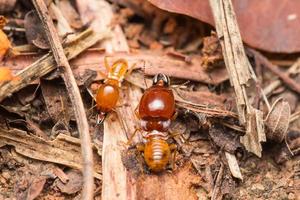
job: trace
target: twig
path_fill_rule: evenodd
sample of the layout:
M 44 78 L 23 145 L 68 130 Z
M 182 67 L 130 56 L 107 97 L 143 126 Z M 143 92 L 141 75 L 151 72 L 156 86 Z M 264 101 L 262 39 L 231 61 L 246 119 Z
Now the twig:
M 247 95 L 247 85 L 256 81 L 257 79 L 251 66 L 246 56 L 233 7 L 231 0 L 210 0 L 210 3 L 215 21 L 217 34 L 220 39 L 224 59 L 231 83 L 235 92 L 237 108 L 240 123 L 246 126 L 246 132 L 245 136 L 241 137 L 241 141 L 247 150 L 254 153 L 260 157 L 262 149 L 260 141 L 266 141 L 266 136 L 264 131 L 263 116 L 262 112 L 252 107 L 251 103 Z
M 35 80 L 45 75 L 53 70 L 57 67 L 54 59 L 52 55 L 49 53 L 42 57 L 30 65 L 16 73 L 16 78 L 12 81 L 1 84 L 0 91 L 0 102 L 5 98 L 11 96 L 15 92 L 26 86 Z M 69 60 L 79 55 L 79 54 L 99 41 L 109 36 L 109 32 L 104 32 L 101 34 L 95 34 L 92 30 L 88 29 L 89 30 L 84 31 L 68 44 L 69 45 L 63 49 Z M 13 67 L 12 63 L 7 65 L 11 68 Z
M 213 200 L 217 199 L 217 196 L 220 190 L 220 189 L 222 182 L 224 167 L 224 165 L 221 161 L 221 164 L 217 177 L 214 188 L 213 190 L 211 199 Z
M 281 81 L 280 80 L 276 80 L 272 82 L 264 89 L 264 91 L 266 95 L 270 94 L 270 93 L 281 85 Z M 300 58 L 298 58 L 296 62 L 288 69 L 286 73 L 289 75 L 296 74 L 297 74 L 300 67 Z
M 93 199 L 94 182 L 93 175 L 94 171 L 93 166 L 93 157 L 92 150 L 91 141 L 89 133 L 89 127 L 85 111 L 81 97 L 80 92 L 75 79 L 72 72 L 71 68 L 65 55 L 56 30 L 47 8 L 43 0 L 33 0 L 33 3 L 41 20 L 48 39 L 50 44 L 53 55 L 58 66 L 63 72 L 63 78 L 65 82 L 73 107 L 77 124 L 78 130 L 80 134 L 81 140 L 81 145 L 83 161 L 83 184 L 82 199 L 87 200 Z
M 261 64 L 266 67 L 273 73 L 279 77 L 289 88 L 300 94 L 300 84 L 296 82 L 292 79 L 290 78 L 288 73 L 282 72 L 279 68 L 279 67 L 273 64 L 259 52 L 253 49 L 248 48 L 247 50 L 256 58 L 254 59 L 258 59 Z

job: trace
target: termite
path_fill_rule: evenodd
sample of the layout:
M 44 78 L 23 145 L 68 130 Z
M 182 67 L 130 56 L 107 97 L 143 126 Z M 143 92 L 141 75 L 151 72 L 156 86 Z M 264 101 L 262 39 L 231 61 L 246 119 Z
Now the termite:
M 135 133 L 133 135 L 139 130 L 142 129 L 145 134 L 142 134 L 146 142 L 141 145 L 137 145 L 137 149 L 143 152 L 145 161 L 150 170 L 155 172 L 159 172 L 165 169 L 170 160 L 171 156 L 171 152 L 176 149 L 176 144 L 168 144 L 167 140 L 169 137 L 169 129 L 172 120 L 176 119 L 175 101 L 173 93 L 169 86 L 170 86 L 170 80 L 168 76 L 160 73 L 155 75 L 153 79 L 153 83 L 151 87 L 145 90 L 144 94 L 142 96 L 138 106 L 136 110 L 136 115 L 139 120 L 140 124 L 140 129 L 136 129 Z
M 126 74 L 131 72 L 128 72 L 128 64 L 126 60 L 124 59 L 119 59 L 112 64 L 111 66 L 108 64 L 107 57 L 104 58 L 105 62 L 105 66 L 108 73 L 107 76 L 105 73 L 105 79 L 103 84 L 98 88 L 96 98 L 96 105 L 99 112 L 98 115 L 97 123 L 102 123 L 105 118 L 105 116 L 115 108 L 116 108 L 119 98 L 119 92 L 121 85 L 122 82 Z

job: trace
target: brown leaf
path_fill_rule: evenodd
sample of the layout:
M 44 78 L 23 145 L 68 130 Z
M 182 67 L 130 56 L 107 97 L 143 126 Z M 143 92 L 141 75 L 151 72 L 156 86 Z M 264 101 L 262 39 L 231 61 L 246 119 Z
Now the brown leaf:
M 191 56 L 192 62 L 190 63 L 171 57 L 168 55 L 164 55 L 160 53 L 146 51 L 144 52 L 128 53 L 122 52 L 118 52 L 114 53 L 114 58 L 112 59 L 123 58 L 127 60 L 129 65 L 131 66 L 135 63 L 137 68 L 145 69 L 145 73 L 148 75 L 154 75 L 159 72 L 164 73 L 172 77 L 180 78 L 184 79 L 197 81 L 209 84 L 217 85 L 229 79 L 225 68 L 218 68 L 211 70 L 213 71 L 208 72 L 201 66 L 200 59 Z M 69 63 L 74 67 L 74 71 L 75 76 L 80 76 L 85 73 L 86 70 L 101 71 L 103 72 L 105 70 L 104 63 L 104 57 L 107 55 L 98 51 L 88 51 L 81 54 Z M 36 57 L 23 56 L 21 55 L 16 57 L 13 59 L 8 59 L 0 64 L 10 67 L 14 73 L 16 73 L 25 68 L 24 67 L 33 63 L 36 59 Z M 103 79 L 103 77 L 98 74 L 96 80 Z M 185 73 L 188 69 L 190 73 Z
M 62 12 L 62 13 L 72 28 L 77 29 L 78 29 L 82 28 L 83 24 L 80 19 L 80 17 L 79 15 L 71 4 L 71 2 L 69 1 L 59 1 L 58 6 Z
M 300 41 L 298 38 L 300 34 L 300 17 L 298 16 L 300 5 L 300 1 L 289 1 L 275 0 L 271 1 L 251 0 L 233 0 L 233 3 L 237 17 L 239 26 L 243 41 L 253 47 L 272 52 L 285 53 L 300 52 Z M 208 0 L 195 0 L 188 3 L 184 0 L 147 0 L 149 1 L 158 7 L 167 11 L 179 13 L 187 15 L 208 23 L 212 25 L 214 24 L 212 15 Z
M 16 0 L 0 0 L 0 14 L 6 13 L 12 11 L 15 6 L 16 2 Z
M 73 113 L 73 109 L 71 109 L 70 103 L 67 95 L 67 91 L 65 87 L 58 85 L 57 84 L 57 79 L 54 81 L 41 80 L 40 87 L 41 85 L 41 90 L 44 98 L 47 110 L 52 119 L 55 124 L 59 121 L 66 122 L 64 123 L 68 124 L 70 119 L 74 116 Z
M 242 146 L 240 142 L 239 141 L 239 137 L 234 137 L 238 135 L 235 135 L 222 127 L 217 125 L 213 125 L 209 130 L 209 134 L 214 143 L 222 149 L 232 154 L 234 154 L 237 149 L 242 149 Z
M 46 182 L 46 177 L 43 176 L 35 178 L 28 189 L 28 191 L 27 195 L 26 200 L 32 200 L 39 196 L 39 195 L 42 191 Z
M 35 45 L 37 47 L 43 49 L 49 49 L 50 47 L 47 39 L 41 22 L 37 14 L 34 10 L 32 10 L 26 14 L 25 19 L 24 25 L 26 32 L 26 37 L 28 42 Z
M 291 110 L 290 112 L 290 107 L 288 103 L 282 99 L 278 99 L 278 100 L 274 102 L 270 111 L 267 116 L 265 124 L 267 128 L 267 134 L 266 134 L 268 139 L 273 140 L 278 142 L 282 142 L 286 135 L 289 125 Z
M 71 170 L 67 172 L 66 171 L 67 177 L 68 175 L 69 180 L 67 183 L 63 183 L 61 180 L 57 180 L 56 182 L 56 186 L 60 189 L 61 192 L 68 194 L 73 194 L 81 190 L 83 182 L 83 178 L 81 172 L 77 170 Z

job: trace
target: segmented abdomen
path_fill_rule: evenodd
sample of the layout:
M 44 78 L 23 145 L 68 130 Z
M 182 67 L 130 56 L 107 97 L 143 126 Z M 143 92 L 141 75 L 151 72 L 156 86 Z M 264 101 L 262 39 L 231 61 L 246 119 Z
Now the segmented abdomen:
M 165 140 L 161 139 L 154 138 L 150 138 L 145 145 L 145 149 L 144 153 L 145 161 L 148 166 L 152 171 L 156 171 L 156 172 L 164 170 L 169 161 L 170 155 L 170 148 L 168 144 Z

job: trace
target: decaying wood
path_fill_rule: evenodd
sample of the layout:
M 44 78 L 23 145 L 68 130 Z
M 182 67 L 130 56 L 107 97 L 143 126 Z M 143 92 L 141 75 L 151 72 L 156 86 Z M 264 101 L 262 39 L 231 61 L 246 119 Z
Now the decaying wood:
M 29 66 L 21 70 L 15 75 L 18 78 L 13 81 L 7 82 L 1 85 L 0 90 L 0 102 L 5 98 L 12 95 L 12 93 L 17 91 L 31 83 L 33 81 L 45 75 L 53 70 L 57 68 L 55 61 L 52 55 L 49 53 L 36 61 Z M 88 48 L 95 44 L 99 41 L 110 35 L 107 31 L 100 34 L 95 33 L 90 29 L 85 31 L 79 35 L 70 43 L 63 49 L 68 59 L 72 59 Z
M 54 25 L 51 17 L 49 14 L 48 8 L 43 0 L 33 0 L 33 3 L 42 22 L 45 31 L 55 60 L 60 70 L 62 70 L 63 74 L 62 76 L 66 85 L 67 91 L 68 91 L 73 108 L 77 124 L 78 131 L 80 135 L 83 163 L 83 181 L 82 200 L 89 200 L 93 199 L 94 193 L 94 186 L 93 171 L 94 173 L 93 158 L 91 140 L 89 132 L 89 126 L 80 92 L 75 79 L 71 68 L 67 58 L 65 54 L 56 29 Z
M 134 186 L 128 186 L 132 184 L 129 176 L 126 169 L 122 163 L 121 152 L 126 150 L 127 146 L 126 145 L 127 139 L 125 131 L 116 114 L 117 113 L 111 113 L 106 119 L 104 125 L 104 131 L 102 158 L 103 177 L 102 192 L 102 199 L 113 199 L 111 200 L 120 199 L 136 199 L 136 192 L 131 193 Z M 129 191 L 129 193 L 126 192 Z
M 3 129 L 0 129 L 0 136 L 1 146 L 7 145 L 11 145 L 15 147 L 16 151 L 20 154 L 33 159 L 55 163 L 67 166 L 79 170 L 83 170 L 82 159 L 80 147 L 80 140 L 76 138 L 62 134 L 58 135 L 56 139 L 52 141 L 48 141 L 34 135 L 29 135 L 25 132 L 20 130 L 14 129 L 7 130 Z M 93 176 L 98 179 L 102 179 L 101 173 L 100 160 L 96 155 L 96 149 L 94 149 L 95 169 Z
M 231 83 L 235 91 L 237 108 L 240 123 L 246 126 L 246 132 L 245 136 L 241 137 L 241 141 L 247 150 L 261 157 L 261 150 L 262 152 L 261 142 L 266 141 L 266 136 L 263 127 L 263 116 L 262 112 L 252 107 L 247 95 L 247 85 L 256 80 L 256 77 L 250 64 L 246 56 L 243 44 L 241 38 L 236 18 L 231 0 L 222 0 L 218 1 L 210 0 L 210 2 L 216 26 L 217 34 L 220 39 L 224 59 Z

